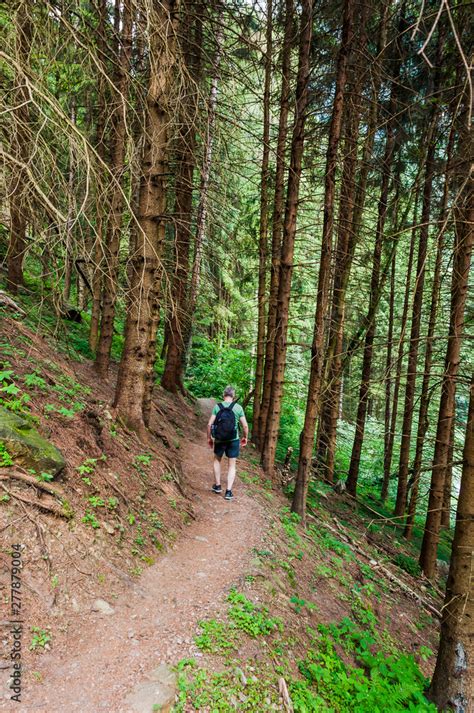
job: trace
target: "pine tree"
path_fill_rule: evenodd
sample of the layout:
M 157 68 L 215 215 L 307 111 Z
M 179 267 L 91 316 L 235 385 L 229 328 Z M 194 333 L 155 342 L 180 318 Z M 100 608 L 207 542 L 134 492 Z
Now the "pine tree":
M 459 118 L 459 148 L 455 169 L 459 191 L 455 207 L 455 241 L 452 274 L 451 293 L 450 323 L 440 401 L 427 514 L 420 558 L 420 566 L 427 577 L 432 578 L 435 572 L 443 502 L 444 484 L 449 455 L 451 430 L 454 410 L 457 377 L 459 369 L 459 362 L 472 251 L 474 244 L 474 185 L 470 160 L 470 133 L 467 123 L 467 111 L 463 111 Z
M 197 151 L 196 120 L 198 112 L 203 34 L 202 27 L 202 3 L 183 3 L 180 33 L 184 63 L 183 94 L 181 109 L 178 144 L 176 154 L 175 219 L 175 267 L 171 295 L 172 301 L 165 333 L 166 360 L 161 383 L 164 388 L 173 393 L 184 392 L 183 373 L 185 345 L 184 336 L 187 319 L 187 292 L 192 234 L 193 193 Z
M 154 30 L 149 39 L 150 49 L 150 73 L 147 102 L 146 139 L 143 162 L 143 173 L 140 184 L 137 220 L 138 224 L 132 248 L 129 275 L 130 280 L 125 331 L 125 341 L 119 369 L 114 406 L 127 424 L 138 432 L 143 432 L 149 421 L 157 325 L 159 312 L 158 291 L 160 272 L 160 260 L 165 228 L 166 178 L 169 159 L 169 136 L 173 107 L 172 100 L 177 60 L 176 38 L 178 2 L 167 0 L 156 7 L 152 18 Z
M 290 96 L 291 84 L 290 80 L 291 58 L 291 52 L 294 39 L 294 13 L 293 0 L 285 0 L 285 17 L 283 45 L 281 55 L 281 89 L 279 105 L 280 110 L 276 154 L 275 183 L 272 222 L 272 236 L 270 286 L 268 298 L 268 311 L 266 331 L 265 357 L 261 401 L 259 410 L 253 426 L 253 433 L 256 443 L 259 447 L 266 434 L 268 414 L 270 408 L 275 346 L 275 334 L 277 319 L 277 302 L 280 272 L 281 242 L 283 225 L 284 203 L 284 180 L 286 161 L 286 148 L 288 128 L 288 118 L 290 107 Z
M 284 217 L 277 304 L 277 319 L 275 333 L 274 360 L 272 375 L 271 400 L 272 407 L 268 413 L 267 424 L 262 453 L 262 465 L 267 473 L 272 474 L 274 467 L 283 389 L 283 384 L 286 358 L 288 319 L 291 286 L 298 205 L 309 91 L 308 90 L 313 17 L 313 0 L 303 0 L 302 5 L 297 82 L 296 83 L 295 118 L 292 137 L 290 164 Z
M 259 262 L 257 322 L 257 346 L 255 375 L 253 416 L 255 424 L 259 423 L 263 381 L 265 344 L 266 290 L 267 257 L 269 197 L 270 119 L 270 93 L 272 66 L 272 36 L 273 30 L 272 15 L 273 9 L 272 0 L 267 0 L 266 13 L 267 19 L 266 36 L 265 71 L 263 101 L 263 150 L 261 172 L 259 237 Z M 253 437 L 258 442 L 258 428 Z
M 111 117 L 112 139 L 110 167 L 113 180 L 110 191 L 110 203 L 104 245 L 105 258 L 103 264 L 100 334 L 97 348 L 96 367 L 101 377 L 107 378 L 114 327 L 115 307 L 118 282 L 118 266 L 124 203 L 124 186 L 123 177 L 125 169 L 125 159 L 127 135 L 127 109 L 130 78 L 130 65 L 132 50 L 132 30 L 133 20 L 131 0 L 124 0 L 120 16 L 121 31 L 114 83 L 116 94 L 114 98 Z
M 30 137 L 29 132 L 29 120 L 30 116 L 28 92 L 24 70 L 27 66 L 32 36 L 31 7 L 29 0 L 22 0 L 18 4 L 14 17 L 15 27 L 15 48 L 17 59 L 15 75 L 15 100 L 12 147 L 16 160 L 11 170 L 9 194 L 10 233 L 7 255 L 7 287 L 14 295 L 24 285 L 23 264 L 26 248 L 26 234 L 28 210 L 28 190 L 27 165 L 29 158 Z
M 436 665 L 429 692 L 429 698 L 435 703 L 439 710 L 470 710 L 474 699 L 474 587 L 472 565 L 472 557 L 474 550 L 474 376 L 471 381 L 469 408 L 463 459 L 463 466 L 452 550 L 441 624 L 441 633 Z
M 376 232 L 372 261 L 369 304 L 367 315 L 367 326 L 364 343 L 362 370 L 359 394 L 355 433 L 347 481 L 347 490 L 352 496 L 356 494 L 362 448 L 364 435 L 372 368 L 373 349 L 375 334 L 375 314 L 380 296 L 381 284 L 381 261 L 387 215 L 391 173 L 396 147 L 396 121 L 395 117 L 398 105 L 399 79 L 402 61 L 402 50 L 398 48 L 398 55 L 394 61 L 393 73 L 391 77 L 391 85 L 384 154 L 382 166 Z M 398 28 L 398 41 L 401 42 L 401 29 L 404 23 L 405 7 L 402 3 Z
M 355 4 L 353 0 L 345 0 L 341 44 L 337 61 L 336 84 L 326 158 L 323 233 L 317 291 L 317 298 L 311 354 L 311 366 L 304 426 L 300 438 L 300 453 L 294 494 L 292 504 L 292 511 L 296 512 L 304 521 L 306 509 L 306 499 L 318 410 L 322 377 L 324 349 L 324 317 L 329 288 L 330 268 L 333 226 L 334 221 L 335 185 L 338 152 L 344 107 L 344 92 L 347 79 L 348 63 L 354 37 L 354 20 Z

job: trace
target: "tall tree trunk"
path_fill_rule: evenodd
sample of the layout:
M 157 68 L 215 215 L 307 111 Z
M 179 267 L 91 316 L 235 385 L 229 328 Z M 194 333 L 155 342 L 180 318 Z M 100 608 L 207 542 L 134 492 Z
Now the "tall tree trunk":
M 394 323 L 395 301 L 396 256 L 396 252 L 393 256 L 391 268 L 390 281 L 389 310 L 388 319 L 387 346 L 385 372 L 385 394 L 384 417 L 384 455 L 387 451 L 389 446 L 391 419 L 391 411 L 392 381 L 391 377 L 393 365 L 392 361 L 393 345 Z
M 368 324 L 364 344 L 362 371 L 354 439 L 347 481 L 347 490 L 352 496 L 356 494 L 361 454 L 364 436 L 370 383 L 372 368 L 373 346 L 375 335 L 375 313 L 380 294 L 381 281 L 380 276 L 382 251 L 390 185 L 390 179 L 395 147 L 395 116 L 398 105 L 398 82 L 400 74 L 402 61 L 402 50 L 398 46 L 394 70 L 391 79 L 391 91 L 389 103 L 385 147 L 382 169 L 382 176 L 379 200 L 375 242 L 373 255 L 368 316 Z M 400 17 L 398 25 L 398 33 L 400 39 L 405 23 L 405 5 L 403 1 L 400 11 Z
M 68 204 L 66 226 L 65 261 L 65 267 L 62 300 L 66 303 L 69 302 L 72 283 L 72 274 L 74 262 L 74 253 L 72 229 L 74 221 L 73 217 L 74 211 L 74 197 L 75 173 L 76 169 L 75 164 L 76 160 L 74 148 L 71 145 L 69 149 L 68 184 L 68 193 L 67 198 Z M 70 100 L 70 117 L 71 123 L 76 124 L 76 100 L 73 95 Z
M 300 437 L 300 451 L 294 495 L 291 508 L 305 520 L 307 490 L 312 457 L 322 377 L 324 356 L 324 318 L 328 296 L 331 262 L 332 238 L 334 219 L 335 187 L 338 153 L 344 107 L 344 92 L 347 79 L 348 63 L 354 36 L 354 15 L 355 5 L 354 0 L 345 0 L 341 43 L 337 62 L 335 91 L 326 157 L 324 207 L 324 215 L 314 328 L 311 355 L 311 365 L 304 425 Z M 344 198 L 348 201 L 349 221 L 352 205 L 347 193 Z
M 313 17 L 313 0 L 303 0 L 300 29 L 299 55 L 295 99 L 295 116 L 292 139 L 291 152 L 281 250 L 279 283 L 277 303 L 277 320 L 275 328 L 275 346 L 271 393 L 271 408 L 268 413 L 266 430 L 262 454 L 262 465 L 268 474 L 273 474 L 281 408 L 286 357 L 288 320 L 298 206 L 308 100 L 308 90 Z
M 390 482 L 392 457 L 395 438 L 399 396 L 403 361 L 405 334 L 409 308 L 413 262 L 418 221 L 418 200 L 419 190 L 417 186 L 414 204 L 413 217 L 413 221 L 407 267 L 406 271 L 404 299 L 400 324 L 400 329 L 396 362 L 396 370 L 393 388 L 393 395 L 391 407 L 391 416 L 388 436 L 384 441 L 384 472 L 381 493 L 381 498 L 382 502 L 386 501 Z
M 183 370 L 185 366 L 186 360 L 190 353 L 192 340 L 192 323 L 196 308 L 199 292 L 202 257 L 207 224 L 207 218 L 209 194 L 209 189 L 214 143 L 216 111 L 220 73 L 220 66 L 222 55 L 222 47 L 223 37 L 220 29 L 218 29 L 216 39 L 216 50 L 208 104 L 208 120 L 204 152 L 204 158 L 200 186 L 196 225 L 194 257 L 183 329 L 184 350 L 182 356 Z
M 150 355 L 154 353 L 158 310 L 157 288 L 161 252 L 165 229 L 166 183 L 170 123 L 172 119 L 172 94 L 175 83 L 177 14 L 179 7 L 178 0 L 163 0 L 155 8 L 152 20 L 153 32 L 150 36 L 150 74 L 147 103 L 146 139 L 137 217 L 139 229 L 137 233 L 130 263 L 130 281 L 127 317 L 125 327 L 125 343 L 119 369 L 114 405 L 121 416 L 128 425 L 139 432 L 144 432 L 147 415 L 145 402 L 150 396 Z
M 254 423 L 258 424 L 261 404 L 264 364 L 265 338 L 265 319 L 266 311 L 265 307 L 267 262 L 268 218 L 269 163 L 270 147 L 270 96 L 272 65 L 272 39 L 273 25 L 272 21 L 273 5 L 272 0 L 267 0 L 266 6 L 267 14 L 265 68 L 264 90 L 263 101 L 263 151 L 261 171 L 260 211 L 259 234 L 259 263 L 257 345 L 255 374 L 253 418 Z M 253 439 L 258 446 L 258 428 L 252 432 Z
M 194 15 L 190 16 L 193 9 L 193 2 L 188 2 L 188 12 L 183 13 L 182 24 L 182 40 L 184 61 L 187 69 L 185 97 L 183 99 L 178 146 L 176 153 L 177 173 L 175 195 L 175 255 L 176 265 L 173 281 L 169 314 L 165 329 L 165 337 L 163 349 L 166 354 L 166 360 L 161 383 L 164 389 L 173 393 L 184 392 L 183 375 L 183 354 L 185 346 L 183 339 L 185 328 L 186 302 L 186 289 L 188 277 L 193 199 L 194 173 L 196 165 L 196 115 L 198 107 L 198 91 L 200 75 L 202 44 L 202 6 L 200 2 L 194 3 Z M 192 38 L 188 37 L 192 25 Z
M 274 202 L 272 220 L 272 253 L 267 323 L 262 395 L 258 418 L 254 420 L 254 432 L 257 445 L 261 445 L 266 433 L 268 414 L 270 407 L 275 345 L 275 331 L 277 319 L 277 306 L 284 208 L 284 185 L 286 145 L 288 130 L 288 119 L 290 104 L 290 66 L 291 54 L 294 38 L 293 16 L 294 12 L 294 0 L 285 0 L 285 24 L 281 64 L 282 78 L 280 100 L 280 109 L 276 156 L 275 183 Z
M 433 177 L 435 169 L 435 156 L 437 120 L 438 112 L 436 108 L 432 113 L 432 120 L 427 142 L 428 148 L 426 158 L 418 252 L 412 311 L 411 331 L 410 335 L 403 420 L 398 475 L 398 484 L 395 508 L 394 512 L 395 516 L 402 516 L 406 511 L 408 488 L 407 490 L 410 453 L 411 435 L 414 407 L 421 320 L 429 229 Z M 434 91 L 439 87 L 436 81 Z
M 432 578 L 435 572 L 442 511 L 444 482 L 448 458 L 451 429 L 454 412 L 455 395 L 464 320 L 464 312 L 467 294 L 471 257 L 474 241 L 474 182 L 471 170 L 471 137 L 467 122 L 467 110 L 459 117 L 459 153 L 457 171 L 462 183 L 462 189 L 457 197 L 455 208 L 455 241 L 452 276 L 450 320 L 450 326 L 440 401 L 427 516 L 420 557 L 420 566 L 427 577 Z
M 441 528 L 449 529 L 451 524 L 451 508 L 452 486 L 452 478 L 454 454 L 455 422 L 456 415 L 454 410 L 452 421 L 449 446 L 447 459 L 448 461 L 446 469 L 443 492 L 443 505 L 441 519 Z
M 386 46 L 387 32 L 388 3 L 386 1 L 382 8 L 378 36 L 377 58 L 372 77 L 372 92 L 366 136 L 361 158 L 352 219 L 352 234 L 354 238 L 351 244 L 352 251 L 354 251 L 361 227 L 366 195 L 367 182 L 371 163 L 376 132 L 379 109 L 379 96 L 382 73 L 382 63 L 381 58 L 383 51 Z M 320 418 L 321 446 L 319 451 L 318 460 L 334 460 L 335 453 L 331 454 L 329 450 L 332 443 L 335 450 L 335 429 L 338 425 L 333 422 L 326 435 L 324 422 L 332 417 L 323 411 Z M 344 360 L 340 360 L 338 367 L 341 378 L 345 367 L 350 361 L 350 353 Z M 349 258 L 349 262 L 352 263 L 353 253 Z M 343 335 L 339 333 L 338 337 L 340 341 Z M 343 340 L 342 339 L 340 350 L 342 349 Z
M 474 696 L 474 585 L 472 562 L 474 547 L 474 376 L 471 381 L 469 410 L 463 461 L 463 467 L 450 565 L 442 616 L 440 641 L 435 669 L 428 696 L 436 705 L 439 710 L 472 711 Z
M 339 209 L 338 234 L 335 256 L 334 278 L 328 340 L 325 361 L 328 365 L 319 426 L 318 451 L 318 467 L 327 481 L 332 482 L 334 477 L 335 456 L 339 405 L 341 385 L 345 300 L 355 247 L 358 236 L 354 231 L 353 218 L 356 191 L 355 172 L 356 174 L 359 126 L 362 107 L 361 98 L 365 73 L 360 60 L 366 53 L 366 20 L 367 6 L 364 2 L 358 9 L 356 16 L 358 22 L 357 33 L 359 37 L 356 58 L 353 66 L 348 69 L 349 85 L 345 93 L 346 99 L 344 110 L 346 134 L 344 144 L 344 158 Z
M 18 61 L 18 68 L 15 74 L 15 94 L 13 116 L 13 131 L 12 144 L 13 152 L 18 161 L 11 169 L 9 192 L 10 235 L 7 253 L 7 288 L 14 294 L 18 293 L 18 288 L 24 285 L 23 266 L 26 244 L 28 181 L 26 166 L 30 158 L 28 125 L 29 121 L 29 93 L 27 87 L 25 75 L 22 68 L 28 66 L 32 32 L 31 17 L 31 9 L 29 0 L 22 0 L 18 5 L 15 17 L 15 48 Z
M 183 373 L 183 362 L 186 303 L 187 298 L 186 291 L 188 278 L 191 237 L 192 205 L 194 177 L 196 162 L 196 116 L 198 108 L 198 99 L 202 46 L 202 4 L 198 2 L 185 3 L 182 21 L 182 42 L 184 59 L 187 70 L 185 82 L 186 91 L 182 101 L 179 139 L 176 153 L 177 173 L 175 193 L 175 255 L 176 265 L 173 280 L 169 317 L 165 329 L 165 342 L 163 348 L 166 353 L 166 360 L 161 385 L 171 393 L 184 392 Z
M 453 122 L 451 128 L 446 151 L 446 164 L 444 185 L 437 241 L 437 247 L 431 295 L 430 313 L 426 341 L 425 357 L 419 409 L 417 434 L 416 439 L 416 450 L 413 465 L 413 481 L 404 536 L 410 539 L 412 534 L 418 498 L 424 442 L 428 426 L 429 389 L 433 354 L 434 339 L 437 316 L 441 282 L 441 274 L 444 239 L 447 225 L 450 176 L 451 169 L 450 165 L 455 132 Z
M 104 209 L 104 196 L 106 180 L 106 173 L 104 169 L 104 164 L 107 158 L 106 151 L 105 135 L 107 120 L 107 82 L 106 78 L 108 70 L 107 63 L 107 0 L 97 0 L 98 19 L 97 30 L 97 38 L 98 62 L 99 70 L 97 76 L 97 95 L 96 136 L 96 150 L 100 160 L 98 169 L 99 183 L 96 187 L 96 227 L 92 250 L 92 298 L 91 317 L 89 331 L 89 345 L 92 352 L 96 352 L 99 335 L 99 329 L 101 306 L 102 267 L 104 252 L 104 235 L 106 223 L 106 209 Z
M 121 38 L 115 82 L 116 89 L 111 118 L 112 132 L 111 171 L 113 179 L 111 187 L 109 214 L 104 248 L 105 258 L 103 265 L 102 311 L 101 315 L 100 334 L 95 365 L 101 378 L 107 378 L 113 336 L 119 262 L 119 257 L 124 201 L 123 177 L 124 173 L 127 135 L 127 104 L 130 79 L 130 64 L 132 49 L 132 32 L 133 18 L 130 0 L 124 0 L 121 21 Z
M 373 346 L 375 335 L 375 314 L 370 320 L 366 333 L 364 345 L 361 381 L 359 392 L 359 400 L 356 421 L 356 426 L 347 482 L 347 491 L 354 496 L 356 492 L 362 447 L 364 436 L 369 390 L 372 368 Z M 391 169 L 395 143 L 395 137 L 393 121 L 389 119 L 382 173 L 381 189 L 378 210 L 378 215 L 372 265 L 369 305 L 369 312 L 373 312 L 373 307 L 378 298 L 380 277 L 382 251 L 386 218 L 388 207 L 388 199 Z

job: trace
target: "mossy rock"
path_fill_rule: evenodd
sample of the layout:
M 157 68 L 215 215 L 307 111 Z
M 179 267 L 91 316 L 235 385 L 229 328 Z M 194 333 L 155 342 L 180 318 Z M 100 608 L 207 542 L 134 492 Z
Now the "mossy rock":
M 0 440 L 16 463 L 26 468 L 32 468 L 38 472 L 45 472 L 55 475 L 59 474 L 66 464 L 62 453 L 51 443 L 40 435 L 38 431 L 25 419 L 0 406 Z

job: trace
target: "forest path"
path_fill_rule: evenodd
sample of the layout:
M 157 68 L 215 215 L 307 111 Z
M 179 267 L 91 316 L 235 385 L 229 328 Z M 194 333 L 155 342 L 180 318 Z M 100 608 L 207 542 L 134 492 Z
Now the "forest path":
M 252 555 L 252 548 L 258 545 L 265 529 L 264 515 L 260 506 L 244 492 L 237 477 L 236 499 L 229 502 L 211 492 L 212 478 L 212 460 L 203 428 L 199 442 L 189 443 L 184 456 L 183 471 L 195 505 L 196 519 L 181 535 L 172 549 L 155 564 L 146 570 L 134 588 L 126 586 L 116 602 L 110 602 L 115 613 L 108 615 L 90 611 L 75 619 L 68 631 L 65 646 L 42 655 L 37 664 L 43 682 L 23 685 L 21 711 L 62 712 L 67 711 L 129 713 L 134 709 L 125 701 L 133 688 L 147 681 L 147 675 L 162 663 L 172 664 L 196 652 L 192 637 L 199 619 L 217 614 L 227 589 L 245 572 Z M 200 406 L 206 419 L 214 402 L 209 399 L 201 399 Z

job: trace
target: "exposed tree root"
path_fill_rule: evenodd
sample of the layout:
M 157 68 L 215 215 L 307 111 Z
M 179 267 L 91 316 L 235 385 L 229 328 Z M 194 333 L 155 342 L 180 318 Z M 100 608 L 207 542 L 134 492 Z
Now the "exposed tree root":
M 60 499 L 64 498 L 64 493 L 55 486 L 53 486 L 47 482 L 39 481 L 34 477 L 18 471 L 2 470 L 2 475 L 0 476 L 0 480 L 5 480 L 12 479 L 21 481 L 27 483 L 27 484 L 44 491 Z
M 19 493 L 11 491 L 2 484 L 4 483 L 0 483 L 0 487 L 8 494 L 8 496 L 18 500 L 24 503 L 38 508 L 44 511 L 57 516 L 68 519 L 69 516 L 61 509 L 51 504 L 48 504 L 39 500 L 34 501 L 24 497 L 19 494 Z

